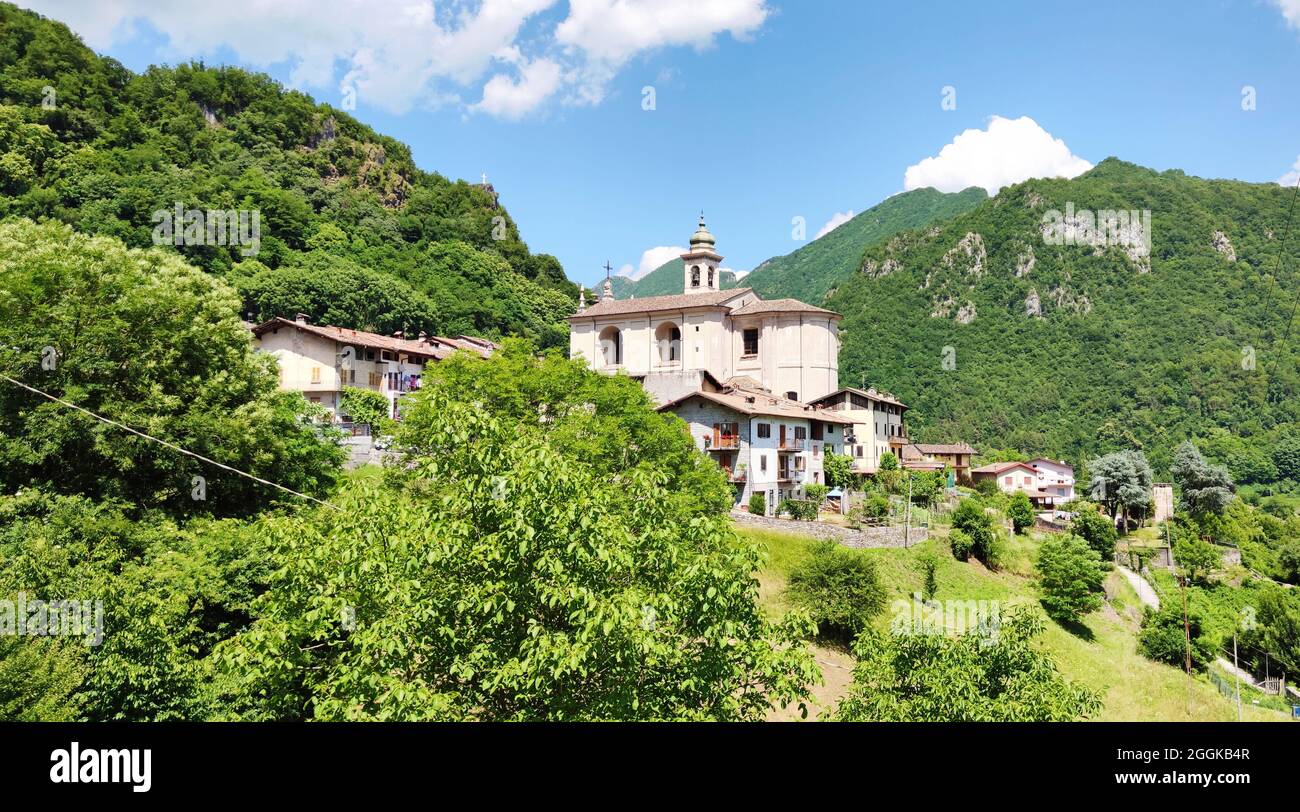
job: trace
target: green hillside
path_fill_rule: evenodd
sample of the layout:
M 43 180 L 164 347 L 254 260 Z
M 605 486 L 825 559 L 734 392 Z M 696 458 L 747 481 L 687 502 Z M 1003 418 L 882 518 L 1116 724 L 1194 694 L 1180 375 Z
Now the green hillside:
M 864 248 L 904 230 L 921 228 L 971 210 L 988 198 L 983 189 L 974 186 L 959 193 L 945 194 L 930 188 L 919 189 L 896 195 L 861 213 L 832 231 L 789 254 L 766 260 L 745 277 L 744 284 L 766 298 L 788 297 L 815 304 L 820 303 L 839 281 L 849 276 L 858 268 Z
M 946 194 L 927 188 L 896 195 L 861 213 L 834 230 L 787 255 L 768 259 L 739 281 L 732 272 L 722 272 L 721 289 L 743 286 L 753 288 L 765 298 L 796 298 L 809 303 L 819 303 L 838 281 L 854 272 L 866 247 L 906 229 L 920 228 L 970 210 L 988 198 L 982 189 L 973 187 L 960 193 Z M 616 298 L 643 297 L 681 293 L 684 266 L 680 259 L 673 259 L 636 281 L 623 277 L 613 277 L 613 288 Z
M 350 327 L 385 331 L 408 329 L 436 333 L 527 334 L 547 344 L 563 344 L 566 333 L 560 322 L 572 309 L 576 291 L 553 256 L 531 254 L 493 190 L 418 169 L 407 145 L 379 134 L 343 112 L 285 88 L 263 75 L 197 64 L 151 68 L 138 75 L 86 48 L 64 25 L 0 3 L 0 216 L 60 220 L 85 233 L 114 236 L 134 248 L 154 245 L 160 211 L 257 211 L 261 238 L 255 249 L 193 238 L 173 247 L 188 261 L 235 284 L 245 296 L 245 312 L 255 318 L 300 311 Z
M 1194 178 L 1176 170 L 1160 173 L 1110 158 L 1077 179 L 1035 179 L 1006 189 L 979 207 L 928 232 L 910 231 L 868 249 L 857 272 L 839 286 L 826 305 L 845 314 L 841 370 L 843 380 L 867 379 L 896 393 L 912 407 L 914 432 L 920 439 L 970 442 L 981 448 L 1012 448 L 1079 461 L 1098 451 L 1144 444 L 1158 472 L 1166 467 L 1174 445 L 1188 437 L 1212 438 L 1242 480 L 1242 468 L 1297 431 L 1300 412 L 1297 336 L 1287 325 L 1300 277 L 1300 235 L 1292 234 L 1280 272 L 1276 272 L 1293 192 L 1279 186 Z M 1076 210 L 1150 210 L 1151 248 L 1047 244 L 1043 217 L 1069 204 Z

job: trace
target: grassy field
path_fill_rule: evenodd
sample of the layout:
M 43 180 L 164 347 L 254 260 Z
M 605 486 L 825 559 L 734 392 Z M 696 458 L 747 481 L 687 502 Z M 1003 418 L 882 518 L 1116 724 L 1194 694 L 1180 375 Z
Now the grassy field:
M 1101 692 L 1105 706 L 1096 719 L 1110 721 L 1235 721 L 1237 708 L 1202 675 L 1189 681 L 1184 671 L 1143 658 L 1135 647 L 1142 606 L 1133 590 L 1118 572 L 1112 572 L 1106 583 L 1106 604 L 1087 618 L 1082 628 L 1069 630 L 1049 620 L 1040 641 L 1064 674 Z M 923 585 L 917 557 L 927 549 L 939 553 L 939 600 L 998 600 L 1008 605 L 1038 602 L 1032 571 L 1038 537 L 1024 536 L 1010 540 L 1005 569 L 993 573 L 977 561 L 961 562 L 952 558 L 941 536 L 909 549 L 874 549 L 863 552 L 874 560 L 892 599 L 907 599 Z M 767 611 L 777 615 L 787 608 L 782 593 L 790 572 L 807 554 L 814 541 L 806 536 L 746 528 L 738 530 L 743 536 L 763 546 L 767 561 L 760 575 L 760 600 Z M 816 693 L 812 718 L 833 706 L 848 688 L 852 657 L 846 652 L 818 645 L 814 649 L 827 681 Z M 1243 717 L 1249 720 L 1286 720 L 1282 712 L 1247 706 Z M 797 718 L 790 711 L 772 718 Z M 888 626 L 888 612 L 877 621 Z

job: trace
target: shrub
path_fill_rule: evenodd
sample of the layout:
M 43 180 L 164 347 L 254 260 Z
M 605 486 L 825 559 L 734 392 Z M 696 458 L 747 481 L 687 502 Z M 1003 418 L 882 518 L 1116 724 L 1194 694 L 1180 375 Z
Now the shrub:
M 831 487 L 823 484 L 810 484 L 805 486 L 805 493 L 808 500 L 815 502 L 819 506 L 823 503 Z
M 940 562 L 938 557 L 931 551 L 926 551 L 918 557 L 917 562 L 924 579 L 922 592 L 925 599 L 929 600 L 933 599 L 937 592 L 937 572 Z
M 998 540 L 993 528 L 992 519 L 984 509 L 983 503 L 977 499 L 968 498 L 961 501 L 951 515 L 952 527 L 965 533 L 970 539 L 969 552 L 991 567 L 996 568 L 996 556 Z
M 812 521 L 817 518 L 819 503 L 811 500 L 785 499 L 780 502 L 776 513 L 788 515 L 792 520 L 803 521 Z
M 861 551 L 843 547 L 831 541 L 821 541 L 813 546 L 809 558 L 792 571 L 787 592 L 791 602 L 795 607 L 805 610 L 818 625 L 818 634 L 847 643 L 852 641 L 886 605 L 887 596 L 876 570 L 875 563 Z
M 881 522 L 889 516 L 891 508 L 888 496 L 878 491 L 874 491 L 867 494 L 861 503 L 853 508 L 850 512 L 850 519 L 856 524 L 868 523 L 873 524 Z
M 761 492 L 755 492 L 750 495 L 748 506 L 749 514 L 762 516 L 766 514 L 766 506 L 765 495 Z
M 1076 622 L 1084 615 L 1101 607 L 1100 597 L 1105 571 L 1099 556 L 1082 538 L 1070 535 L 1058 535 L 1049 538 L 1042 543 L 1036 567 L 1040 577 L 1041 601 L 1049 616 L 1060 622 Z
M 1024 533 L 1026 529 L 1034 524 L 1035 518 L 1032 505 L 1027 495 L 1023 492 L 1017 491 L 1011 498 L 1007 513 L 1013 525 L 1014 531 L 1018 534 Z
M 1138 639 L 1138 649 L 1145 657 L 1182 668 L 1186 666 L 1187 640 L 1182 609 L 1178 603 L 1170 602 L 1165 604 L 1158 610 L 1146 609 Z M 1195 670 L 1202 669 L 1215 658 L 1215 647 L 1205 634 L 1205 621 L 1199 610 L 1189 607 L 1187 617 L 1187 628 L 1190 632 L 1192 665 Z
M 968 560 L 973 546 L 973 542 L 969 534 L 959 529 L 953 529 L 949 535 L 949 544 L 954 558 L 964 561 Z
M 1093 505 L 1085 503 L 1070 524 L 1069 533 L 1085 540 L 1091 548 L 1099 554 L 1104 561 L 1111 561 L 1114 557 L 1117 535 L 1114 523 L 1096 509 Z

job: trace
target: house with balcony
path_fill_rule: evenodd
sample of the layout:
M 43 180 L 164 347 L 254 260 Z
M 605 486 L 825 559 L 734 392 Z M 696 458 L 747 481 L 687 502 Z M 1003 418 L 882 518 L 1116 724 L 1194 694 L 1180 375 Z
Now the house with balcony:
M 1074 498 L 1074 474 L 1072 466 L 1065 462 L 1041 458 L 1025 462 L 999 462 L 973 469 L 972 476 L 975 481 L 993 479 L 1004 493 L 1024 492 L 1035 506 L 1046 509 L 1060 506 Z
M 459 351 L 469 351 L 485 357 L 496 349 L 496 344 L 488 340 L 466 336 L 451 338 L 421 334 L 412 340 L 399 333 L 389 336 L 338 327 L 312 324 L 304 314 L 298 314 L 293 320 L 277 317 L 250 328 L 259 349 L 276 357 L 279 368 L 279 385 L 281 389 L 301 392 L 310 402 L 321 405 L 337 420 L 342 420 L 341 399 L 345 388 L 353 387 L 380 392 L 388 399 L 390 416 L 400 419 L 398 401 L 406 394 L 419 389 L 426 366 Z
M 811 405 L 834 412 L 852 421 L 852 425 L 844 440 L 844 454 L 852 459 L 851 470 L 856 473 L 875 474 L 879 469 L 880 460 L 885 453 L 892 453 L 901 460 L 901 449 L 908 444 L 905 416 L 908 407 L 892 395 L 873 387 L 865 390 L 848 386 L 812 400 Z
M 1073 467 L 1063 460 L 1054 460 L 1040 457 L 1029 461 L 1029 465 L 1037 471 L 1037 488 L 1047 494 L 1047 504 L 1058 507 L 1074 499 L 1075 476 Z
M 696 445 L 722 468 L 733 485 L 736 504 L 746 504 L 753 493 L 763 493 L 769 514 L 785 498 L 804 498 L 806 484 L 825 484 L 824 457 L 843 442 L 844 431 L 853 425 L 850 418 L 776 395 L 756 385 L 752 379 L 736 378 L 727 381 L 719 391 L 699 390 L 662 405 L 658 410 L 675 414 L 684 420 Z
M 899 455 L 901 467 L 911 470 L 948 470 L 953 472 L 953 482 L 971 482 L 971 462 L 976 450 L 965 442 L 941 444 L 929 443 L 911 443 L 903 446 Z

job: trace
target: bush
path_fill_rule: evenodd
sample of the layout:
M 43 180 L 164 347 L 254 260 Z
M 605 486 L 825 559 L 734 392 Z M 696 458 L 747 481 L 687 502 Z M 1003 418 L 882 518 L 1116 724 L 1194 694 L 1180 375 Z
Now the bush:
M 750 495 L 748 506 L 749 514 L 762 516 L 766 515 L 766 506 L 765 497 L 762 492 L 755 492 Z
M 1042 593 L 1041 601 L 1049 616 L 1060 622 L 1078 622 L 1083 615 L 1101 607 L 1100 593 L 1105 572 L 1099 555 L 1080 537 L 1069 535 L 1058 535 L 1049 538 L 1043 542 L 1036 567 L 1039 574 Z
M 1034 524 L 1035 518 L 1032 505 L 1027 495 L 1023 492 L 1017 491 L 1012 497 L 1007 512 L 1008 516 L 1012 522 L 1014 530 L 1017 534 L 1022 534 L 1028 528 Z
M 922 593 L 925 600 L 932 600 L 936 594 L 938 586 L 937 579 L 937 572 L 940 562 L 938 557 L 931 551 L 927 550 L 918 557 L 917 562 L 923 577 L 923 586 Z
M 991 567 L 996 568 L 998 539 L 993 529 L 992 519 L 984 509 L 983 503 L 979 499 L 968 498 L 962 500 L 954 510 L 951 517 L 952 526 L 955 531 L 960 530 L 970 538 L 969 552 Z
M 787 592 L 792 605 L 806 611 L 817 624 L 819 634 L 846 643 L 851 642 L 886 605 L 887 597 L 873 561 L 861 551 L 843 547 L 831 541 L 820 541 L 814 545 L 809 558 L 792 571 Z
M 1114 557 L 1117 535 L 1113 522 L 1096 509 L 1093 505 L 1085 503 L 1070 524 L 1069 533 L 1085 540 L 1091 548 L 1099 554 L 1104 561 L 1111 561 Z
M 779 503 L 777 510 L 778 515 L 783 514 L 788 515 L 792 520 L 803 521 L 814 521 L 817 517 L 820 503 L 811 500 L 785 499 Z
M 820 506 L 824 501 L 830 489 L 829 486 L 822 484 L 810 484 L 805 486 L 805 493 L 807 499 L 814 502 Z
M 973 546 L 973 542 L 969 534 L 959 529 L 953 529 L 949 535 L 949 544 L 954 558 L 964 561 L 968 560 Z
M 992 479 L 985 478 L 974 481 L 974 488 L 979 495 L 988 496 L 996 495 L 999 491 L 996 481 Z
M 889 516 L 891 509 L 890 501 L 887 495 L 878 491 L 874 491 L 867 494 L 861 503 L 853 508 L 850 512 L 850 519 L 855 525 L 868 524 L 877 524 Z
M 1185 667 L 1187 647 L 1187 641 L 1182 608 L 1178 603 L 1170 602 L 1165 604 L 1158 610 L 1146 609 L 1138 639 L 1138 649 L 1140 653 L 1151 659 L 1181 668 Z M 1188 607 L 1187 626 L 1190 631 L 1192 667 L 1199 671 L 1212 662 L 1215 656 L 1215 647 L 1205 634 L 1205 623 L 1203 615 L 1198 610 Z

